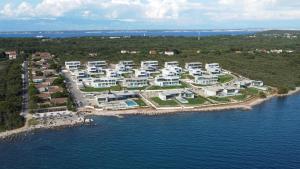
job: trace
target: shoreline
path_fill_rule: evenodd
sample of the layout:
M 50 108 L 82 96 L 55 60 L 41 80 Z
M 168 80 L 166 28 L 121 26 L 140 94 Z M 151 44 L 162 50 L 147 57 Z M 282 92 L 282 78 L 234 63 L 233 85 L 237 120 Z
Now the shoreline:
M 279 97 L 285 97 L 290 96 L 296 94 L 300 92 L 300 87 L 297 87 L 294 91 L 290 91 L 286 94 L 274 94 L 270 95 L 265 98 L 254 98 L 248 101 L 235 103 L 219 105 L 211 105 L 195 108 L 193 107 L 189 108 L 185 108 L 169 109 L 171 108 L 163 109 L 143 108 L 127 110 L 110 111 L 106 110 L 102 110 L 97 112 L 93 112 L 85 115 L 85 116 L 108 116 L 123 117 L 123 115 L 158 115 L 176 113 L 200 112 L 209 112 L 229 110 L 239 109 L 246 110 L 251 110 L 255 106 L 274 98 Z M 69 127 L 81 124 L 85 124 L 77 121 L 58 123 L 48 126 L 43 125 L 29 126 L 28 121 L 33 118 L 26 118 L 26 122 L 23 127 L 16 129 L 0 132 L 0 139 L 4 139 L 21 133 L 30 132 L 37 129 L 47 129 L 63 127 Z

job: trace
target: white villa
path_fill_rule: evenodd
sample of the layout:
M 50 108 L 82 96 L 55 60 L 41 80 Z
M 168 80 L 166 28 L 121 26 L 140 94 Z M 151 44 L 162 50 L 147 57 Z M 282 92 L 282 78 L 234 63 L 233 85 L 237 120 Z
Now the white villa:
M 167 68 L 164 68 L 161 70 L 162 74 L 162 76 L 166 77 L 169 76 L 180 76 L 181 70 L 180 68 L 176 69 L 176 67 L 171 67 Z
M 200 62 L 190 62 L 185 64 L 185 68 L 186 70 L 195 69 L 201 69 L 202 67 L 202 63 Z
M 231 96 L 235 96 L 239 94 L 239 89 L 231 87 L 225 87 L 225 88 L 220 86 L 216 86 L 214 87 L 207 87 L 203 88 L 204 94 L 209 97 L 210 96 L 226 97 Z
M 195 98 L 195 94 L 192 91 L 186 90 L 179 91 L 181 90 L 177 91 L 164 91 L 159 93 L 158 97 L 162 100 L 166 101 L 167 100 L 176 98 L 176 99 L 180 101 L 183 100 L 185 101 L 185 99 L 190 98 Z
M 123 64 L 119 64 L 121 63 L 117 64 L 116 65 L 115 70 L 120 74 L 131 72 L 129 71 L 132 69 L 127 66 Z
M 117 78 L 121 77 L 121 74 L 118 72 L 112 69 L 106 69 L 106 77 L 111 78 Z
M 204 75 L 206 74 L 199 76 L 195 76 L 195 81 L 194 79 L 195 84 L 204 85 L 213 85 L 218 83 L 218 76 L 214 75 Z
M 197 76 L 202 76 L 203 72 L 202 69 L 198 68 L 194 69 L 189 69 L 189 75 L 194 76 L 194 77 Z
M 144 87 L 148 86 L 148 79 L 146 78 L 125 78 L 124 80 L 123 78 L 122 85 L 123 87 L 132 88 L 137 88 Z
M 88 66 L 87 65 L 87 69 L 86 69 L 89 74 L 104 74 L 105 72 L 105 71 L 102 67 Z
M 89 77 L 88 76 L 87 72 L 82 70 L 78 70 L 74 72 L 74 74 L 76 77 L 76 79 L 81 79 Z
M 69 61 L 64 63 L 66 64 L 65 65 L 66 69 L 71 70 L 75 70 L 79 69 L 81 64 L 80 61 Z
M 156 78 L 155 76 L 154 85 L 163 87 L 170 86 L 179 86 L 180 84 L 180 80 L 179 76 L 157 76 Z
M 164 51 L 164 54 L 168 56 L 174 56 L 175 54 L 175 52 L 173 51 Z
M 115 86 L 117 86 L 117 79 L 115 78 L 109 78 L 106 77 L 102 78 L 91 78 L 87 80 L 84 80 L 84 84 L 87 86 L 93 87 L 96 88 L 107 88 Z
M 126 68 L 131 70 L 131 68 L 132 70 L 135 65 L 133 61 L 132 60 L 128 60 L 126 61 L 119 61 L 119 64 L 121 64 L 125 66 Z
M 148 78 L 150 75 L 150 73 L 143 69 L 136 69 L 134 70 L 135 74 L 135 77 L 141 77 Z
M 142 61 L 141 64 L 141 69 L 143 69 L 148 72 L 151 73 L 157 73 L 159 66 L 158 61 Z
M 206 64 L 205 67 L 205 68 L 207 71 L 208 72 L 211 74 L 213 74 L 217 75 L 221 74 L 222 71 L 220 65 L 219 67 L 219 63 L 208 63 L 210 64 Z
M 96 68 L 101 67 L 103 68 L 107 66 L 107 65 L 106 61 L 88 61 L 87 64 L 88 67 L 98 67 Z
M 164 67 L 166 68 L 170 66 L 180 67 L 179 66 L 179 62 L 177 61 L 171 61 L 169 62 L 165 62 Z

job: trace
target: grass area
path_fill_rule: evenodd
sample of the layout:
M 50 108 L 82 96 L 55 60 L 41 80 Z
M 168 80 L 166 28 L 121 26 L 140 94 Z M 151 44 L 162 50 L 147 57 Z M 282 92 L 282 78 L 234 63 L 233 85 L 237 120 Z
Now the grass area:
M 162 106 L 176 106 L 179 104 L 174 100 L 165 100 L 167 101 L 162 100 L 158 97 L 153 97 L 155 98 L 150 98 L 159 105 Z
M 164 87 L 158 86 L 152 86 L 147 89 L 149 90 L 156 90 L 171 89 L 175 89 L 186 88 L 190 87 L 185 83 L 181 82 L 181 85 L 179 86 L 168 86 Z
M 86 87 L 83 89 L 81 89 L 81 91 L 86 92 L 99 92 L 110 91 L 108 90 L 113 91 L 121 91 L 123 88 L 121 86 L 117 85 L 118 86 L 114 86 L 109 88 L 100 88 Z
M 234 77 L 232 75 L 226 74 L 227 75 L 223 75 L 219 76 L 219 77 L 218 81 L 221 83 L 226 83 L 231 81 L 231 79 L 232 81 Z
M 186 101 L 187 99 L 189 103 L 187 104 L 192 105 L 198 105 L 203 104 L 208 101 L 207 99 L 200 96 L 198 96 L 194 98 L 186 99 Z
M 253 96 L 254 95 L 258 95 L 259 94 L 259 90 L 255 88 L 248 88 L 244 90 L 241 90 L 241 93 L 247 95 L 252 95 Z
M 28 122 L 29 126 L 34 126 L 39 124 L 39 122 L 35 119 L 30 119 Z
M 147 88 L 148 87 L 138 87 L 134 88 L 124 88 L 127 90 L 143 90 Z
M 138 100 L 133 100 L 141 107 L 147 106 L 145 102 L 141 99 L 136 99 Z
M 187 74 L 182 74 L 181 77 L 181 79 L 193 79 L 195 78 L 191 75 Z
M 125 78 L 130 78 L 132 74 L 133 73 L 124 73 L 121 75 Z
M 238 101 L 242 101 L 246 99 L 247 97 L 247 95 L 242 94 L 240 95 L 239 95 L 231 97 L 233 99 Z
M 230 102 L 230 98 L 228 97 L 208 97 L 211 99 L 218 102 Z

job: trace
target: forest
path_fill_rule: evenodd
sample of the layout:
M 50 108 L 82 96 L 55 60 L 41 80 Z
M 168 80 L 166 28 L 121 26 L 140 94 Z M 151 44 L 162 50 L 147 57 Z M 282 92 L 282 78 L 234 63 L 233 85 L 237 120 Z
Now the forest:
M 181 64 L 190 61 L 199 61 L 204 63 L 213 62 L 218 62 L 224 68 L 253 79 L 262 80 L 268 85 L 280 88 L 283 92 L 294 88 L 300 85 L 300 36 L 299 32 L 287 32 L 296 34 L 298 38 L 287 38 L 284 31 L 276 32 L 270 31 L 268 32 L 262 32 L 255 35 L 229 36 L 191 37 L 121 37 L 116 39 L 112 39 L 108 37 L 92 37 L 70 38 L 53 39 L 23 38 L 4 38 L 0 39 L 0 50 L 15 50 L 26 53 L 33 53 L 37 51 L 46 51 L 54 54 L 59 57 L 62 65 L 64 61 L 79 60 L 83 62 L 89 60 L 105 60 L 111 63 L 116 63 L 120 60 L 134 60 L 138 65 L 141 60 L 158 60 L 162 65 L 164 61 L 178 60 Z M 166 50 L 175 50 L 179 53 L 170 57 L 159 53 Z M 138 51 L 138 54 L 121 54 L 120 50 Z M 265 52 L 275 49 L 279 50 L 282 49 L 283 53 L 269 53 Z M 157 54 L 149 54 L 149 50 L 156 50 Z M 94 53 L 98 55 L 88 55 Z
M 0 131 L 10 130 L 13 129 L 18 128 L 23 126 L 25 122 L 25 120 L 20 114 L 22 107 L 22 80 L 21 76 L 22 72 L 22 68 L 21 63 L 22 63 L 21 59 L 17 59 L 19 60 L 10 61 L 4 60 L 0 61 Z

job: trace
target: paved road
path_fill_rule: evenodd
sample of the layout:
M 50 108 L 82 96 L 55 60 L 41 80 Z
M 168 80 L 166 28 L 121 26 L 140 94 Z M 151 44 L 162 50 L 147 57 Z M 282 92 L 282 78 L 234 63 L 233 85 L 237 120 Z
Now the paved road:
M 26 116 L 28 115 L 29 111 L 29 95 L 28 91 L 29 83 L 29 77 L 28 66 L 28 62 L 27 60 L 23 62 L 24 68 L 23 66 L 24 74 L 23 83 L 23 87 L 22 92 L 23 90 L 23 95 L 22 110 L 21 115 L 25 117 Z
M 71 74 L 68 72 L 63 72 L 63 76 L 65 77 L 67 83 L 66 84 L 68 85 L 66 85 L 72 98 L 73 98 L 78 108 L 79 107 L 83 107 L 88 105 L 88 103 L 86 99 L 83 94 L 78 87 L 75 81 L 73 81 Z

